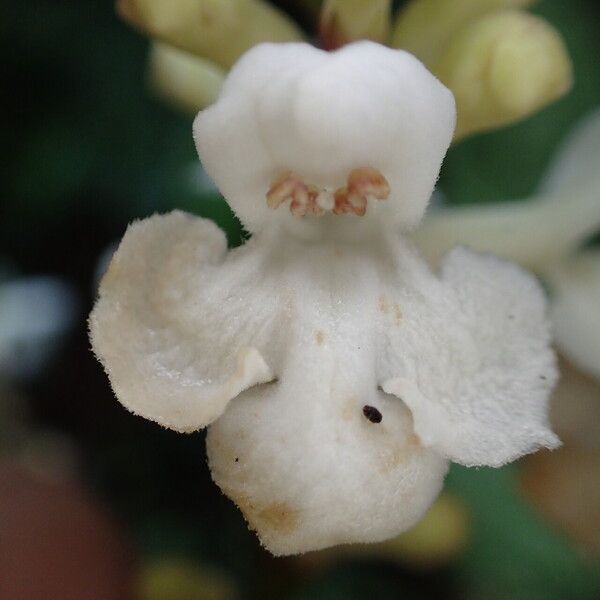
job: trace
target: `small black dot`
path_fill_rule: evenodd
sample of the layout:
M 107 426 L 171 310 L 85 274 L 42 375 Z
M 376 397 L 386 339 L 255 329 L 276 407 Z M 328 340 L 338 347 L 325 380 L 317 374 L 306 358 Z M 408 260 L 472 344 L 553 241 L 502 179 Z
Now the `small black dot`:
M 363 414 L 370 422 L 375 423 L 380 423 L 382 420 L 382 414 L 378 409 L 374 407 L 366 404 L 363 408 Z
M 235 461 L 236 463 L 239 462 L 239 458 L 237 457 L 235 457 Z
M 546 376 L 542 375 L 540 377 L 541 380 L 545 380 L 547 379 Z

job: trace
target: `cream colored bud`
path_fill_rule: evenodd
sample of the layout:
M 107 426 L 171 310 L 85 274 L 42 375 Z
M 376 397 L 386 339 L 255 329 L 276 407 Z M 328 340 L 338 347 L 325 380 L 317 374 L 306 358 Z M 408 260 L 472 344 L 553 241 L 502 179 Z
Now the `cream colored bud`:
M 494 129 L 525 118 L 563 95 L 570 89 L 572 82 L 572 68 L 570 59 L 560 35 L 554 28 L 541 18 L 517 10 L 505 10 L 485 16 L 461 29 L 453 38 L 440 61 L 431 67 L 432 71 L 452 90 L 456 98 L 458 118 L 455 140 L 477 131 Z
M 225 71 L 213 63 L 168 45 L 160 43 L 154 43 L 151 49 L 149 60 L 149 71 L 150 85 L 159 96 L 178 107 L 194 114 L 216 100 L 225 76 Z
M 398 16 L 392 34 L 392 46 L 406 49 L 418 57 L 429 66 L 443 55 L 446 47 L 453 35 L 462 27 L 469 22 L 493 11 L 506 8 L 524 8 L 534 4 L 537 0 L 412 0 L 407 3 Z
M 166 0 L 117 0 L 117 10 L 122 16 L 140 30 L 152 37 L 209 60 L 225 68 L 229 68 L 246 50 L 263 41 L 282 42 L 302 39 L 302 34 L 293 21 L 269 4 L 260 0 Z
M 327 49 L 333 49 L 355 40 L 368 39 L 384 43 L 388 40 L 390 31 L 391 4 L 390 0 L 326 0 L 322 8 L 319 33 L 322 46 Z

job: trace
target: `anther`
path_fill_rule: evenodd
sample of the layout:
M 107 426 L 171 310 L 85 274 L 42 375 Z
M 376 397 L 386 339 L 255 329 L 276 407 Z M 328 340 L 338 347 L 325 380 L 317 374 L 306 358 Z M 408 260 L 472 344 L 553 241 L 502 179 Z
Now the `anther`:
M 285 173 L 272 184 L 266 196 L 267 203 L 270 208 L 275 209 L 286 201 L 290 200 L 289 210 L 295 217 L 302 217 L 308 215 L 321 216 L 327 212 L 332 212 L 337 215 L 348 214 L 363 216 L 366 212 L 368 200 L 372 198 L 383 200 L 389 196 L 390 188 L 386 179 L 378 170 L 368 167 L 353 169 L 347 179 L 347 185 L 339 188 L 333 192 L 303 182 L 300 177 L 293 172 L 289 171 Z

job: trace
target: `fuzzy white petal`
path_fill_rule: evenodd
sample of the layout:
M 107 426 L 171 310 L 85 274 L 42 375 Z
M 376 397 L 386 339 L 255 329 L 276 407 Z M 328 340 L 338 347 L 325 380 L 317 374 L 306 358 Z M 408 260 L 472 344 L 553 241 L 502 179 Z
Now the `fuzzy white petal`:
M 325 394 L 322 389 L 311 387 L 317 396 L 311 402 L 309 385 L 298 391 L 281 382 L 264 387 L 258 387 L 243 393 L 208 431 L 207 446 L 213 478 L 225 493 L 234 500 L 267 549 L 275 555 L 294 554 L 346 543 L 383 541 L 414 525 L 424 514 L 440 491 L 448 463 L 434 452 L 422 447 L 412 430 L 412 419 L 403 404 L 396 399 L 374 390 L 370 397 L 341 397 L 335 393 Z M 380 424 L 370 423 L 362 413 L 362 402 L 376 403 L 384 416 Z
M 350 171 L 364 166 L 378 169 L 388 180 L 392 191 L 387 201 L 370 205 L 367 216 L 376 215 L 378 221 L 391 222 L 407 230 L 419 222 L 431 193 L 454 129 L 455 111 L 452 94 L 412 55 L 367 41 L 346 46 L 330 54 L 305 44 L 261 45 L 249 51 L 233 69 L 216 104 L 199 114 L 194 125 L 194 138 L 205 168 L 248 229 L 255 232 L 270 224 L 283 221 L 291 227 L 304 228 L 315 225 L 307 220 L 294 219 L 284 211 L 272 211 L 265 205 L 265 195 L 274 179 L 292 169 L 308 182 L 323 188 L 335 189 L 343 185 Z
M 268 280 L 278 281 L 280 290 L 286 297 L 286 320 L 280 333 L 288 341 L 281 351 L 275 382 L 246 391 L 233 401 L 223 415 L 209 427 L 207 442 L 212 475 L 222 490 L 236 502 L 264 544 L 273 554 L 292 554 L 344 543 L 379 541 L 396 535 L 414 524 L 424 514 L 440 490 L 448 463 L 437 452 L 424 448 L 414 434 L 411 415 L 401 401 L 378 390 L 376 360 L 379 288 L 388 273 L 380 244 L 309 244 L 287 239 L 276 244 L 270 264 L 256 277 L 258 285 L 272 286 Z M 365 415 L 365 406 L 379 411 L 381 422 L 372 422 Z
M 428 214 L 421 227 L 414 235 L 415 242 L 431 263 L 436 264 L 449 249 L 458 244 L 468 246 L 476 250 L 490 252 L 542 273 L 554 262 L 562 259 L 600 227 L 600 112 L 596 111 L 581 122 L 566 139 L 550 166 L 538 194 L 530 199 L 514 202 L 435 209 Z
M 400 397 L 412 411 L 417 435 L 425 445 L 462 464 L 499 466 L 541 447 L 555 447 L 559 441 L 548 427 L 548 397 L 557 375 L 550 346 L 549 325 L 545 316 L 545 297 L 535 279 L 514 265 L 488 255 L 479 255 L 463 248 L 456 248 L 443 261 L 440 279 L 429 278 L 413 267 L 411 287 L 390 291 L 385 303 L 397 305 L 402 314 L 395 327 L 388 323 L 383 330 L 388 342 L 383 347 L 381 361 L 383 365 L 383 389 Z M 412 270 L 405 264 L 402 271 L 405 277 Z
M 271 329 L 276 325 L 271 317 L 273 306 L 268 298 L 259 298 L 254 292 L 245 252 L 238 251 L 225 260 L 226 244 L 224 234 L 210 221 L 175 212 L 165 216 L 155 216 L 130 226 L 100 286 L 99 298 L 90 318 L 91 339 L 94 351 L 106 369 L 117 397 L 129 410 L 176 430 L 191 431 L 207 425 L 220 415 L 231 398 L 250 386 L 271 380 L 273 375 L 263 356 L 268 355 Z
M 546 273 L 552 290 L 553 300 L 551 313 L 554 325 L 555 340 L 558 346 L 578 368 L 600 379 L 600 250 L 588 250 L 555 266 Z

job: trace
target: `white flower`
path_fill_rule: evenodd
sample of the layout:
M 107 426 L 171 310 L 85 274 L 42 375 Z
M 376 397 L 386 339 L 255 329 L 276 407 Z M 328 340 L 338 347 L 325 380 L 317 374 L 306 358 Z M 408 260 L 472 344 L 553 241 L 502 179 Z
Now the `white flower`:
M 600 379 L 600 252 L 597 248 L 579 249 L 584 242 L 600 230 L 600 110 L 596 109 L 575 127 L 552 162 L 536 196 L 522 201 L 464 207 L 442 208 L 431 211 L 413 238 L 431 263 L 436 264 L 449 249 L 459 242 L 479 251 L 486 251 L 515 261 L 538 272 L 547 283 L 551 294 L 551 314 L 557 346 L 578 368 Z
M 242 247 L 227 253 L 224 234 L 211 222 L 177 212 L 131 225 L 104 279 L 90 323 L 94 349 L 106 369 L 119 400 L 132 411 L 178 431 L 192 431 L 210 425 L 207 441 L 212 478 L 236 502 L 266 547 L 275 554 L 291 554 L 343 543 L 384 540 L 415 524 L 441 489 L 448 459 L 468 465 L 501 465 L 542 446 L 554 447 L 559 443 L 547 423 L 547 398 L 556 378 L 542 291 L 535 279 L 513 264 L 458 248 L 446 256 L 439 275 L 433 275 L 403 233 L 419 224 L 453 133 L 455 114 L 452 94 L 410 54 L 363 41 L 330 54 L 303 44 L 261 45 L 249 51 L 232 71 L 216 104 L 197 116 L 193 133 L 205 167 L 253 237 Z

